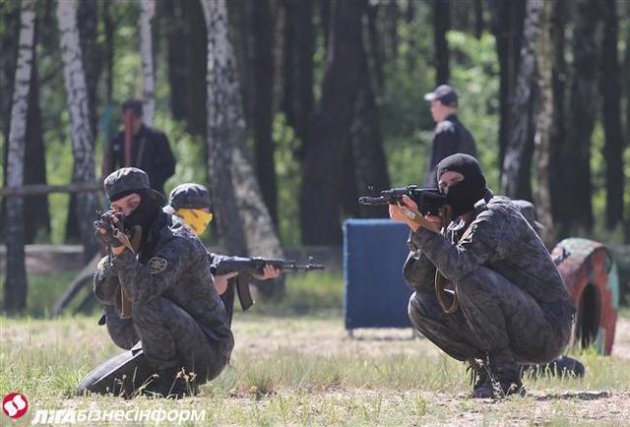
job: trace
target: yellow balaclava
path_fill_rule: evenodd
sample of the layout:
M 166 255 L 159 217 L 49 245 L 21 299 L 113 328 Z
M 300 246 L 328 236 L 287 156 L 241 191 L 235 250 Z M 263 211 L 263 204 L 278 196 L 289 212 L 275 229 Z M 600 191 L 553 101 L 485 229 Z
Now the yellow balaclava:
M 197 236 L 201 236 L 206 230 L 208 225 L 213 219 L 213 214 L 202 209 L 190 209 L 182 208 L 175 211 L 177 216 L 181 217 L 185 224 L 189 226 L 194 231 Z

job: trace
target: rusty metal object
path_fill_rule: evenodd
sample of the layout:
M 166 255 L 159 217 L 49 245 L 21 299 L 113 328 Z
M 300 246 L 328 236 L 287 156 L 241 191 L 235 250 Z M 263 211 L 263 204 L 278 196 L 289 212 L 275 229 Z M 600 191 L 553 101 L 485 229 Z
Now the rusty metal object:
M 572 344 L 584 347 L 592 346 L 602 355 L 611 355 L 613 345 L 619 304 L 619 281 L 617 267 L 608 249 L 601 243 L 581 238 L 568 238 L 558 243 L 552 252 L 553 257 L 561 256 L 565 251 L 571 254 L 558 265 L 558 269 L 564 280 L 572 300 L 578 310 L 572 336 Z

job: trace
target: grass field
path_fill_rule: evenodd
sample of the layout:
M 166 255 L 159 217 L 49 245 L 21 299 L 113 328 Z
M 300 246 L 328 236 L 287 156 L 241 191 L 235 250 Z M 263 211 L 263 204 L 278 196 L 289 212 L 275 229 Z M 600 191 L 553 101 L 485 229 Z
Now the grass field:
M 73 391 L 80 378 L 99 363 L 120 351 L 110 342 L 105 329 L 96 325 L 97 315 L 57 318 L 1 318 L 0 389 L 2 396 L 14 391 L 24 393 L 29 399 L 29 414 L 38 409 L 110 410 L 135 408 L 168 410 L 193 408 L 206 411 L 205 421 L 181 425 L 475 425 L 627 425 L 630 421 L 630 319 L 626 316 L 620 318 L 613 357 L 601 357 L 588 350 L 579 356 L 588 370 L 582 380 L 550 378 L 527 379 L 528 396 L 494 401 L 469 399 L 470 386 L 464 365 L 446 357 L 424 338 L 412 338 L 411 330 L 360 330 L 350 339 L 342 325 L 340 277 L 313 276 L 292 288 L 287 302 L 279 306 L 258 306 L 247 313 L 236 312 L 233 328 L 236 342 L 231 365 L 212 383 L 204 385 L 197 397 L 176 401 L 142 398 L 127 401 L 112 397 L 74 397 Z M 29 420 L 10 421 L 2 414 L 0 425 L 22 425 Z M 331 283 L 330 287 L 314 286 L 309 282 L 323 279 Z M 135 425 L 130 422 L 112 422 L 98 425 Z

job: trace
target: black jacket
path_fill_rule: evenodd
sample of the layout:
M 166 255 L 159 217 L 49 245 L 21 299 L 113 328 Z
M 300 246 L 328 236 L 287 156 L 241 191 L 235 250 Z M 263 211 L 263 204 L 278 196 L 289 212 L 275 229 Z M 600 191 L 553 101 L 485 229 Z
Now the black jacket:
M 164 133 L 158 130 L 142 125 L 138 133 L 132 137 L 132 162 L 131 166 L 144 170 L 149 176 L 151 187 L 159 192 L 164 193 L 164 182 L 174 174 L 175 168 L 175 159 L 169 145 L 167 137 Z M 124 141 L 124 132 L 121 130 L 111 142 L 107 154 L 107 159 L 104 174 L 108 174 L 117 169 L 125 166 L 124 159 L 125 148 Z
M 424 187 L 437 187 L 436 166 L 443 159 L 453 154 L 462 153 L 472 155 L 473 157 L 477 156 L 475 141 L 472 135 L 464 125 L 459 120 L 456 115 L 453 114 L 437 124 L 435 130 L 432 145 L 432 154 L 426 176 L 424 182 Z

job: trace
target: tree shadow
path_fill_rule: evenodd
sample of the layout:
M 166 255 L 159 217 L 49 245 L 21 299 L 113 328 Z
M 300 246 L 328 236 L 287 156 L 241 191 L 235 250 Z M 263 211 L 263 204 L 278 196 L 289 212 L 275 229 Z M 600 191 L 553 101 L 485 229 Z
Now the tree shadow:
M 562 400 L 571 400 L 575 399 L 587 401 L 594 400 L 611 398 L 613 395 L 613 393 L 608 391 L 586 391 L 582 392 L 574 392 L 556 393 L 539 396 L 533 396 L 535 400 L 539 401 Z

